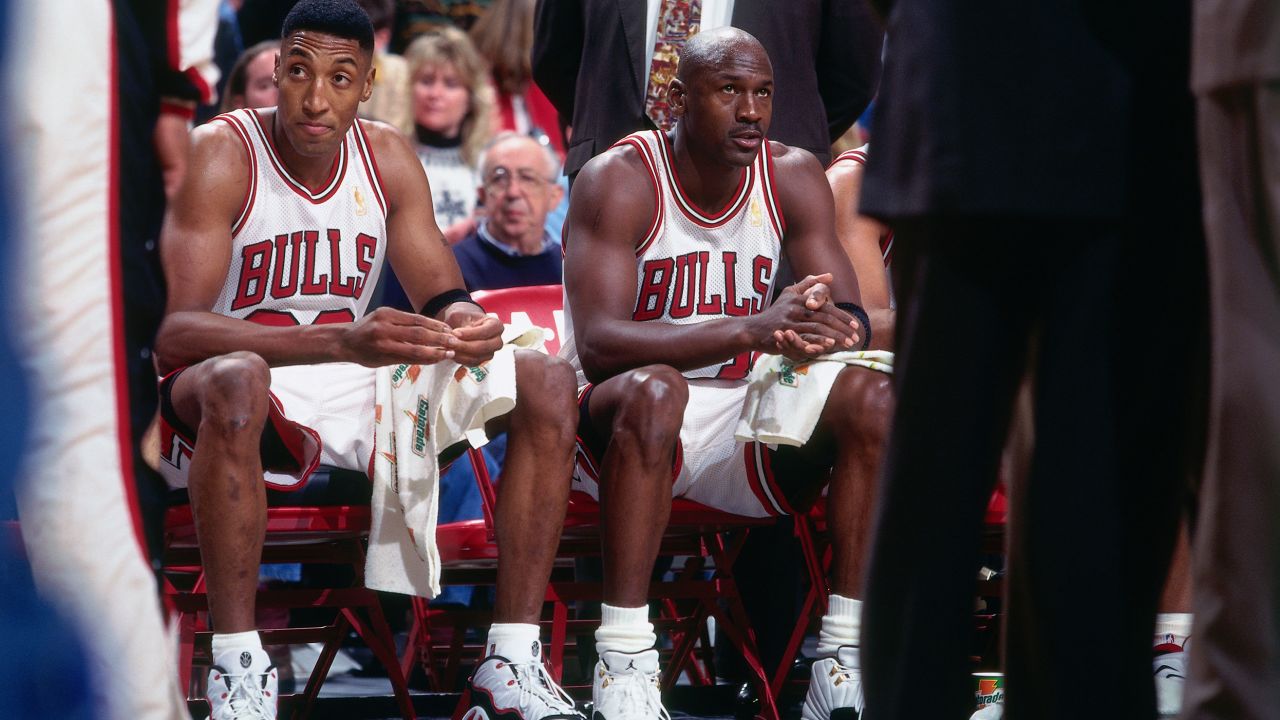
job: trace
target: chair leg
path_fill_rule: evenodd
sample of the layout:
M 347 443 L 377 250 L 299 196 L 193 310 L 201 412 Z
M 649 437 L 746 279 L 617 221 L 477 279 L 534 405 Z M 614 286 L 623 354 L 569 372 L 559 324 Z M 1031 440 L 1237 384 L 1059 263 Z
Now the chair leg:
M 725 599 L 728 606 L 728 614 L 713 606 L 712 613 L 723 626 L 726 634 L 734 646 L 738 649 L 749 669 L 755 677 L 755 683 L 761 702 L 761 716 L 766 720 L 779 720 L 776 702 L 767 677 L 759 658 L 754 639 L 751 633 L 745 611 L 742 607 L 740 599 L 735 595 Z
M 548 658 L 550 667 L 549 671 L 555 682 L 560 683 L 563 675 L 565 647 L 567 639 L 568 605 L 557 593 L 552 600 L 553 606 L 552 624 L 550 636 L 551 646 Z M 553 588 L 548 587 L 548 597 L 554 593 Z
M 400 664 L 395 654 L 394 641 L 390 628 L 380 607 L 375 602 L 363 611 L 369 615 L 367 619 L 353 609 L 343 609 L 344 613 L 356 631 L 370 648 L 386 670 L 402 715 L 405 720 L 415 720 L 416 714 L 407 686 L 406 677 L 401 671 Z
M 343 638 L 351 628 L 346 609 L 339 613 L 334 626 L 325 642 L 323 648 L 311 673 L 294 715 L 294 720 L 304 720 L 310 715 L 321 686 L 326 678 Z
M 811 586 L 808 591 L 787 645 L 775 670 L 771 686 L 772 691 L 776 697 L 781 694 L 783 686 L 802 645 L 815 609 L 818 603 L 818 590 Z

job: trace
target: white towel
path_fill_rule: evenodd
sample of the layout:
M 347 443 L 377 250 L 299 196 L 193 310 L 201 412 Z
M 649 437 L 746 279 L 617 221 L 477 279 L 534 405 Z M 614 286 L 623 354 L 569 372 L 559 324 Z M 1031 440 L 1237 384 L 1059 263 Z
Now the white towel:
M 516 402 L 515 349 L 541 349 L 546 332 L 532 325 L 507 326 L 503 334 L 504 345 L 489 362 L 470 369 L 450 361 L 429 365 L 401 365 L 378 368 L 375 383 L 375 439 L 370 537 L 365 569 L 365 583 L 369 588 L 431 598 L 439 593 L 440 559 L 435 543 L 439 481 L 438 452 L 464 439 L 474 448 L 488 442 L 483 423 L 512 410 Z
M 761 355 L 756 361 L 750 375 L 747 393 L 735 432 L 735 439 L 745 442 L 755 441 L 775 445 L 803 446 L 809 439 L 816 425 L 836 377 L 845 365 L 855 365 L 890 374 L 893 368 L 894 353 L 886 351 L 841 351 L 821 356 L 811 361 L 796 364 L 781 355 Z

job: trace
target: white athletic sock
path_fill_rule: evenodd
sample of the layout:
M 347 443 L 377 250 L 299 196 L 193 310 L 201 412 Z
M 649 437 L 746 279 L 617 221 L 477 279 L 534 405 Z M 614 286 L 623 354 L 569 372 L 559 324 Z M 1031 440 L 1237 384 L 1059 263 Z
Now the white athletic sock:
M 488 633 L 486 655 L 496 655 L 504 657 L 515 664 L 541 660 L 540 630 L 538 625 L 523 623 L 493 623 Z
M 211 640 L 211 653 L 214 664 L 221 667 L 231 675 L 256 665 L 256 671 L 263 671 L 271 664 L 270 659 L 263 647 L 259 633 L 255 630 L 236 633 L 215 633 Z M 243 662 L 242 656 L 247 652 L 250 662 L 248 666 Z
M 617 607 L 604 603 L 602 607 L 602 618 L 600 627 L 595 631 L 596 650 L 599 655 L 607 651 L 629 653 L 637 653 L 653 648 L 656 644 L 656 635 L 652 624 L 648 620 L 648 606 L 644 605 L 634 608 Z
M 840 646 L 858 646 L 860 641 L 860 618 L 862 601 L 844 597 L 834 593 L 829 596 L 829 611 L 822 619 L 817 650 L 818 658 L 835 657 Z
M 1172 644 L 1184 646 L 1192 631 L 1194 614 L 1190 613 L 1159 613 L 1156 617 L 1154 632 L 1154 645 Z

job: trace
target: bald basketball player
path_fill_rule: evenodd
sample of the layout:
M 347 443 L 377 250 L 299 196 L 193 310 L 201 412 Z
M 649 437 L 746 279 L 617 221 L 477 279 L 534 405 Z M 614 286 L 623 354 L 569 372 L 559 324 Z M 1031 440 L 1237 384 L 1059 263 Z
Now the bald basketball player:
M 600 498 L 603 513 L 604 595 L 593 696 L 596 714 L 605 719 L 666 717 L 657 688 L 658 659 L 646 603 L 648 582 L 674 494 L 729 512 L 756 517 L 804 511 L 829 483 L 828 512 L 834 548 L 830 601 L 803 718 L 825 720 L 840 708 L 862 709 L 858 648 L 859 596 L 879 437 L 865 431 L 867 418 L 882 412 L 889 399 L 889 376 L 861 367 L 842 367 L 826 398 L 817 397 L 817 427 L 802 448 L 735 441 L 734 429 L 745 398 L 753 353 L 780 354 L 800 363 L 830 353 L 863 349 L 869 340 L 855 275 L 835 236 L 832 198 L 820 164 L 810 153 L 767 140 L 774 84 L 770 60 L 756 38 L 738 29 L 721 28 L 696 35 L 685 48 L 669 93 L 678 122 L 670 134 L 651 131 L 630 135 L 586 165 L 574 185 L 565 233 L 566 336 L 562 352 L 577 368 L 580 388 L 579 456 L 573 485 Z M 802 281 L 773 295 L 779 264 L 785 256 Z
M 356 120 L 358 103 L 369 98 L 373 83 L 373 28 L 355 0 L 302 0 L 285 19 L 274 80 L 279 89 L 279 107 L 228 113 L 193 133 L 192 162 L 161 239 L 170 296 L 156 348 L 161 368 L 163 470 L 173 486 L 188 486 L 199 537 L 214 632 L 208 694 L 214 720 L 276 718 L 276 674 L 255 630 L 254 600 L 265 525 L 264 468 L 283 490 L 300 487 L 319 460 L 358 471 L 369 467 L 373 430 L 373 366 L 451 361 L 471 367 L 487 363 L 501 346 L 501 325 L 470 300 L 449 247 L 434 221 L 427 178 L 405 138 L 386 124 Z M 539 614 L 567 502 L 575 415 L 572 374 L 566 362 L 535 353 L 518 353 L 511 364 L 490 366 L 491 372 L 515 372 L 516 407 L 497 422 L 511 431 L 496 518 L 500 553 L 497 597 L 488 646 L 492 657 L 478 668 L 476 682 L 488 692 L 479 717 L 536 719 L 581 717 L 540 663 Z M 385 254 L 420 314 L 381 309 L 365 314 Z

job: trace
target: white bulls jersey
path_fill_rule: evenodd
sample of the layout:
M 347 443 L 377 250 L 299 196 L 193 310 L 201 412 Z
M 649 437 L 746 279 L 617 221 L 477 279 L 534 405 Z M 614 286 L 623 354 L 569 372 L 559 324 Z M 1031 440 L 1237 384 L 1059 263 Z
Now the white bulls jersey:
M 639 154 L 651 175 L 656 200 L 655 215 L 645 236 L 636 247 L 636 297 L 633 306 L 633 320 L 678 325 L 699 323 L 718 318 L 753 315 L 762 311 L 771 298 L 780 257 L 785 224 L 772 190 L 772 160 L 767 140 L 753 163 L 744 169 L 739 187 L 728 205 L 713 214 L 698 208 L 685 196 L 673 168 L 671 144 L 665 135 L 657 131 L 642 131 L 625 137 L 617 145 L 631 145 Z M 725 363 L 684 371 L 684 377 L 744 380 L 750 369 L 750 353 L 745 353 Z M 580 386 L 585 383 L 574 340 L 572 314 L 566 296 L 565 333 L 561 354 L 577 368 Z
M 229 125 L 246 145 L 251 167 L 251 181 L 242 209 L 232 228 L 232 253 L 228 275 L 212 312 L 269 325 L 299 325 L 354 321 L 363 316 L 381 270 L 386 246 L 386 202 L 368 140 L 358 120 L 348 132 L 338 152 L 328 180 L 314 191 L 292 176 L 275 149 L 270 118 L 254 110 L 238 110 L 214 118 Z

